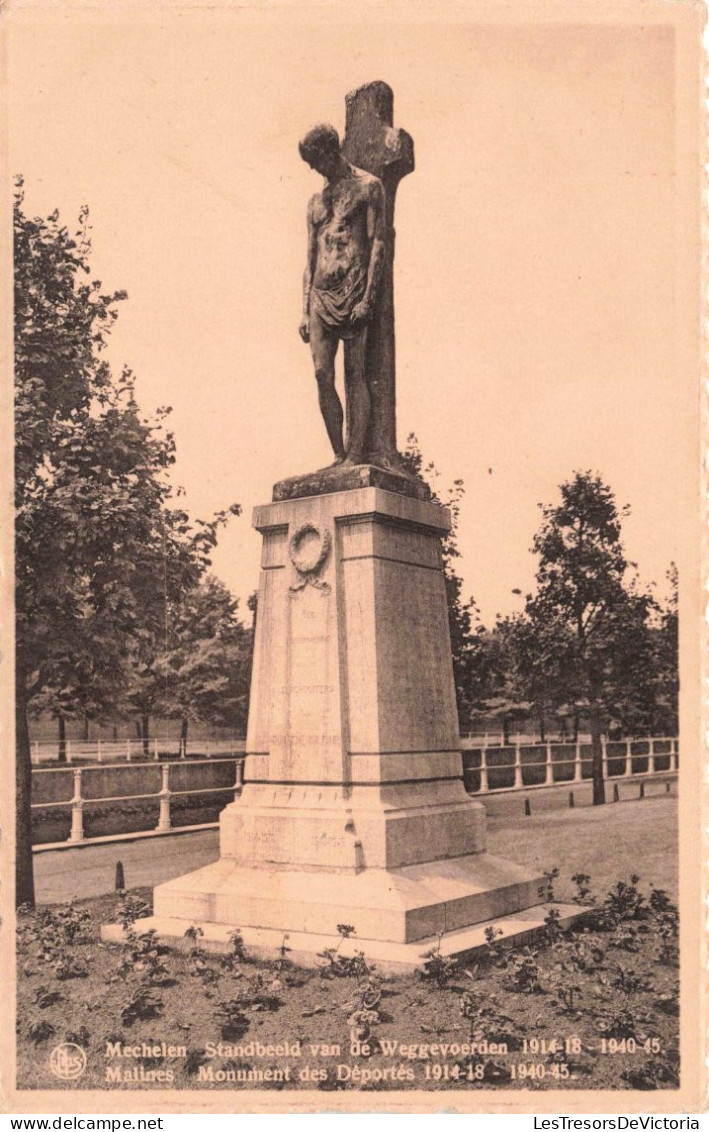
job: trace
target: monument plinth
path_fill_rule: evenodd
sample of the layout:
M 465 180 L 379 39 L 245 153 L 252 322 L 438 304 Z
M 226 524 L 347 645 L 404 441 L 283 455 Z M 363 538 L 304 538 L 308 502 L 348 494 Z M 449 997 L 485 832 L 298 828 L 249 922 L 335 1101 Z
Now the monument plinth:
M 272 503 L 254 509 L 263 544 L 243 793 L 220 816 L 220 860 L 155 889 L 155 916 L 140 925 L 177 940 L 196 922 L 207 946 L 227 947 L 230 932 L 238 927 L 248 948 L 277 955 L 287 932 L 292 959 L 312 964 L 323 948 L 338 944 L 337 924 L 353 924 L 357 935 L 340 950 L 356 947 L 383 966 L 419 966 L 422 952 L 438 940 L 442 954 L 462 953 L 483 945 L 490 922 L 506 936 L 523 937 L 544 921 L 544 878 L 485 852 L 485 809 L 464 790 L 441 542 L 450 528 L 450 515 L 406 468 L 396 449 L 393 278 L 395 192 L 400 180 L 414 169 L 411 136 L 393 126 L 392 89 L 377 81 L 348 94 L 345 144 L 332 126 L 318 125 L 300 143 L 301 157 L 326 180 L 308 205 L 308 245 L 300 335 L 310 345 L 322 415 L 336 461 L 331 467 L 276 483 Z M 345 411 L 335 388 L 335 357 L 341 340 L 345 358 Z M 562 921 L 579 909 L 561 909 Z
M 544 915 L 519 920 L 519 912 L 539 904 L 544 878 L 485 852 L 485 809 L 464 790 L 441 548 L 451 518 L 441 505 L 374 487 L 278 501 L 255 509 L 253 524 L 264 536 L 243 793 L 220 816 L 220 861 L 155 889 L 155 917 L 147 923 L 164 935 L 180 936 L 192 922 L 204 928 L 206 942 L 220 943 L 237 926 L 249 946 L 274 953 L 286 931 L 296 940 L 300 958 L 314 962 L 316 953 L 337 938 L 337 923 L 354 924 L 357 946 L 386 965 L 418 965 L 425 942 L 444 932 L 446 945 L 462 951 L 484 941 L 482 926 L 472 935 L 465 929 L 507 916 L 509 931 L 527 930 Z

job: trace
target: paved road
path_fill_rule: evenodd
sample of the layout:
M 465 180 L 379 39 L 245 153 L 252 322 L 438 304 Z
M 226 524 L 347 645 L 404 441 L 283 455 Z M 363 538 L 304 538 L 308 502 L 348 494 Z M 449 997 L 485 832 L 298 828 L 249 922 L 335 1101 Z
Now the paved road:
M 151 838 L 98 845 L 87 843 L 82 847 L 36 853 L 34 858 L 37 901 L 43 903 L 101 895 L 114 890 L 116 865 L 119 860 L 123 863 L 126 887 L 153 886 L 207 864 L 219 857 L 217 829 L 190 833 L 162 835 Z M 518 827 L 525 819 L 525 799 L 529 799 L 533 820 L 544 813 L 568 808 L 569 790 L 567 786 L 484 796 L 483 800 L 490 820 L 489 829 L 491 840 L 497 841 L 504 832 Z M 573 788 L 575 807 L 589 806 L 591 801 L 591 784 L 577 784 Z M 619 783 L 620 804 L 638 800 L 639 787 L 637 783 Z M 647 798 L 667 794 L 664 782 L 646 783 Z M 613 796 L 613 787 L 609 784 L 607 794 L 609 801 Z M 676 781 L 671 786 L 671 795 L 676 796 Z M 501 847 L 489 845 L 494 852 L 502 852 Z

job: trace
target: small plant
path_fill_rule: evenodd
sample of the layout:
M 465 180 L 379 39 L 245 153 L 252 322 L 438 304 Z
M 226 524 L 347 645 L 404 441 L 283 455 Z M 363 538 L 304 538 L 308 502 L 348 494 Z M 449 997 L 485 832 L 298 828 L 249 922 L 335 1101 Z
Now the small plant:
M 371 976 L 358 987 L 358 1002 L 349 1004 L 348 1008 L 355 1007 L 348 1016 L 348 1023 L 350 1027 L 352 1040 L 367 1042 L 371 1036 L 373 1027 L 380 1023 L 381 1016 L 378 1008 L 381 1000 L 381 987 L 377 979 Z
M 527 946 L 513 952 L 511 972 L 512 985 L 514 989 L 529 993 L 541 993 L 542 989 L 540 980 L 541 972 L 536 960 L 536 952 Z
M 678 1088 L 680 1083 L 677 1064 L 672 1060 L 649 1060 L 643 1065 L 631 1067 L 621 1072 L 621 1077 L 632 1089 L 647 1090 L 652 1090 L 660 1088 Z
M 564 932 L 561 926 L 561 918 L 558 909 L 552 907 L 547 914 L 544 920 L 543 932 L 545 940 L 551 945 L 558 943 L 564 937 Z
M 469 1042 L 488 1040 L 507 1044 L 509 1049 L 517 1049 L 521 1047 L 522 1042 L 511 1019 L 497 1009 L 497 995 L 474 991 L 464 991 L 459 1000 L 460 1013 L 469 1021 Z
M 638 929 L 630 923 L 619 928 L 617 934 L 610 942 L 610 947 L 636 953 L 640 951 L 642 947 L 642 938 Z
M 640 878 L 636 873 L 630 876 L 630 883 L 619 881 L 614 888 L 607 895 L 605 901 L 606 908 L 621 921 L 646 919 L 649 914 L 649 908 L 644 896 L 640 892 L 637 886 Z
M 251 996 L 248 1003 L 253 1011 L 266 1010 L 274 1012 L 283 1004 L 278 992 L 283 990 L 283 984 L 278 978 L 274 978 L 271 972 L 267 970 L 255 972 L 251 979 Z
M 247 1002 L 242 998 L 237 997 L 225 1001 L 217 1005 L 214 1011 L 215 1017 L 220 1021 L 222 1036 L 225 1040 L 239 1039 L 248 1030 L 249 1022 L 246 1012 Z
M 580 904 L 588 904 L 593 902 L 592 899 L 590 884 L 590 875 L 582 873 L 576 873 L 570 878 L 576 887 L 576 894 L 572 897 L 573 902 Z
M 649 905 L 658 926 L 658 932 L 660 939 L 660 951 L 659 958 L 662 963 L 669 966 L 677 966 L 679 959 L 679 917 L 677 905 L 673 903 L 665 890 L 652 888 L 649 900 Z
M 158 1017 L 162 1012 L 164 1005 L 163 1001 L 157 997 L 152 988 L 148 986 L 139 986 L 121 1008 L 120 1013 L 121 1019 L 125 1026 L 130 1026 L 139 1020 L 148 1020 Z
M 500 929 L 496 929 L 493 925 L 489 925 L 484 931 L 485 944 L 483 953 L 484 957 L 489 964 L 501 967 L 507 965 L 507 953 L 501 942 L 504 933 Z
M 575 950 L 573 943 L 567 943 L 559 946 L 556 950 L 561 957 L 561 961 L 555 964 L 548 973 L 547 977 L 550 989 L 556 996 L 556 1002 L 564 1012 L 570 1015 L 578 1016 L 579 1010 L 578 1004 L 584 990 L 578 980 L 578 973 L 581 968 L 578 966 L 579 956 Z
M 29 1022 L 27 1029 L 27 1034 L 30 1040 L 37 1045 L 56 1033 L 55 1027 L 45 1019 Z
M 188 1077 L 192 1077 L 198 1074 L 200 1067 L 205 1064 L 208 1060 L 203 1050 L 190 1050 L 185 1061 L 185 1072 Z
M 60 992 L 51 989 L 45 985 L 40 985 L 34 989 L 34 995 L 33 1002 L 41 1009 L 45 1009 L 61 1000 L 62 996 Z
M 582 995 L 582 988 L 578 983 L 570 982 L 560 982 L 556 990 L 559 1000 L 566 1012 L 572 1015 L 578 1014 L 578 1000 Z
M 573 937 L 557 944 L 555 950 L 561 968 L 568 972 L 582 972 L 586 973 L 598 970 L 604 960 L 605 954 L 604 949 L 594 942 L 581 937 Z
M 653 989 L 651 981 L 645 977 L 631 969 L 620 964 L 615 964 L 615 975 L 612 981 L 611 985 L 615 988 L 620 990 L 627 995 L 645 991 L 649 991 Z
M 86 963 L 79 959 L 65 957 L 56 960 L 52 967 L 55 976 L 61 981 L 77 978 L 84 978 L 88 976 L 88 967 Z
M 320 967 L 320 973 L 323 978 L 354 976 L 359 980 L 368 977 L 373 969 L 366 961 L 364 951 L 356 951 L 353 956 L 344 956 L 340 954 L 340 948 L 345 940 L 356 934 L 354 926 L 346 924 L 337 924 L 337 931 L 340 938 L 335 948 L 327 948 L 317 954 L 319 958 L 325 961 Z
M 218 981 L 219 973 L 210 962 L 206 950 L 197 943 L 204 935 L 203 929 L 196 925 L 192 925 L 184 932 L 184 938 L 191 940 L 192 944 L 188 951 L 188 971 L 194 976 L 199 978 L 205 987 L 212 985 Z
M 89 1045 L 90 1041 L 90 1033 L 85 1026 L 81 1026 L 77 1031 L 72 1031 L 70 1030 L 65 1032 L 65 1041 L 85 1047 Z
M 70 902 L 58 908 L 42 908 L 27 917 L 22 917 L 18 927 L 18 935 L 21 948 L 33 949 L 33 957 L 44 965 L 51 965 L 58 978 L 83 977 L 87 972 L 86 964 L 71 954 L 72 948 L 92 943 L 94 936 L 93 923 L 90 913 L 84 909 L 79 909 Z
M 545 870 L 544 874 L 546 882 L 544 889 L 544 898 L 547 902 L 551 902 L 555 900 L 554 889 L 554 881 L 559 877 L 559 871 L 558 867 L 554 867 L 549 870 Z
M 596 1027 L 603 1037 L 616 1038 L 636 1037 L 637 1023 L 631 1010 L 625 1005 L 612 1014 L 606 1015 L 596 1020 Z
M 424 960 L 423 969 L 419 971 L 420 977 L 435 983 L 440 988 L 445 987 L 449 981 L 459 970 L 459 962 L 450 956 L 443 955 L 441 951 L 442 932 L 437 935 L 437 941 L 435 946 L 422 954 L 421 958 Z
M 115 914 L 116 919 L 126 932 L 131 928 L 138 919 L 148 917 L 152 911 L 150 905 L 138 897 L 128 893 L 124 890 L 120 890 L 117 910 Z
M 223 969 L 234 972 L 246 958 L 243 937 L 238 930 L 234 930 L 228 935 L 229 949 L 221 958 L 220 964 Z
M 126 930 L 126 943 L 118 969 L 118 974 L 124 978 L 131 974 L 139 974 L 146 982 L 157 983 L 163 982 L 169 973 L 163 961 L 162 956 L 167 949 L 158 943 L 156 930 L 152 930 L 139 934 L 131 927 Z
M 278 953 L 277 970 L 282 973 L 288 962 L 287 956 L 292 949 L 287 946 L 286 942 L 290 937 L 288 933 L 284 933 Z

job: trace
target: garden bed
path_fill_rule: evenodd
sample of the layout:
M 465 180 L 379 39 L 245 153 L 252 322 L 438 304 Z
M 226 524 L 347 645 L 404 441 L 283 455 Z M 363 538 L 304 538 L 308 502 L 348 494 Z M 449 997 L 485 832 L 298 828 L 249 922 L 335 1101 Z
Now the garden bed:
M 454 966 L 433 948 L 416 972 L 405 976 L 383 977 L 366 958 L 341 959 L 336 948 L 321 955 L 317 971 L 299 969 L 289 964 L 286 935 L 281 959 L 263 963 L 243 954 L 237 932 L 229 956 L 207 955 L 195 930 L 180 951 L 165 948 L 140 932 L 140 916 L 148 914 L 147 890 L 43 908 L 18 920 L 18 1088 L 179 1089 L 463 1090 L 470 1089 L 671 1089 L 679 1087 L 677 913 L 667 894 L 629 879 L 597 898 L 589 915 L 573 930 L 561 933 L 552 913 L 539 940 L 532 946 L 503 950 L 492 935 L 483 955 Z M 50 1054 L 60 1042 L 72 1042 L 86 1051 L 87 1065 L 79 1080 L 61 1081 L 51 1074 Z M 127 947 L 100 942 L 100 925 L 118 918 L 131 932 Z M 572 878 L 578 901 L 594 900 L 586 876 Z M 340 938 L 352 935 L 352 925 L 339 925 Z M 557 877 L 547 874 L 552 896 Z

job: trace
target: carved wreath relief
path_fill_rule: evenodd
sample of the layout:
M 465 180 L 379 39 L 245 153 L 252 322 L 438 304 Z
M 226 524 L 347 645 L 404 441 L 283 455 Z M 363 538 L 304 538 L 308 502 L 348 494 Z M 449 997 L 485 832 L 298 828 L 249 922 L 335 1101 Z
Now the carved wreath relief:
M 320 590 L 324 597 L 329 595 L 331 588 L 329 584 L 317 576 L 321 571 L 329 555 L 331 547 L 331 536 L 329 530 L 322 531 L 310 520 L 297 527 L 289 540 L 288 553 L 298 575 L 298 580 L 290 586 L 291 592 L 297 592 L 310 585 Z

